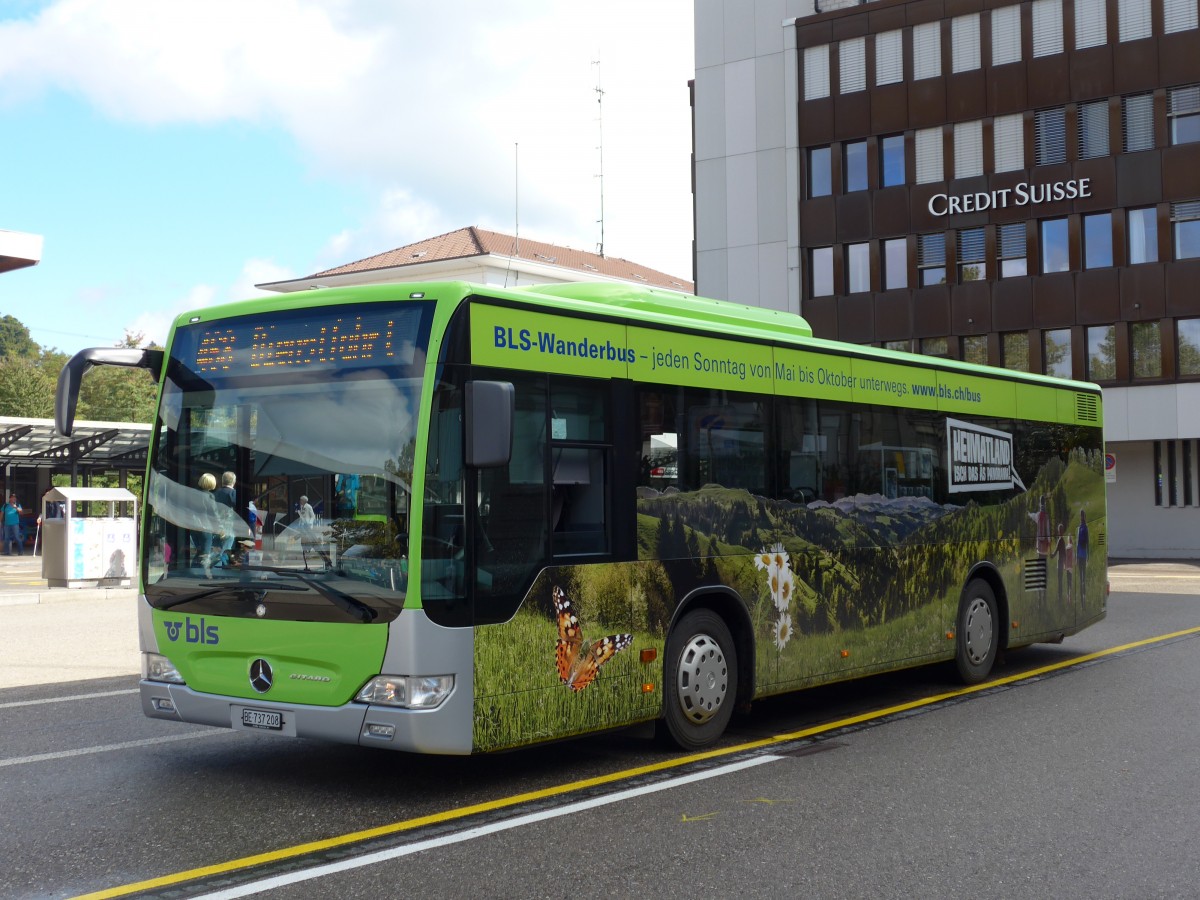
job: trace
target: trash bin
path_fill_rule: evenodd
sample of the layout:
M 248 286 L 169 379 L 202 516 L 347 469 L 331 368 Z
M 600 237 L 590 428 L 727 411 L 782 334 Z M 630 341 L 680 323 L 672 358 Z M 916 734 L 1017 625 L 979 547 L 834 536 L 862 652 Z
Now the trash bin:
M 63 587 L 130 586 L 136 566 L 137 498 L 132 492 L 122 488 L 57 487 L 46 493 L 42 501 L 42 575 L 50 587 Z M 90 515 L 96 503 L 101 503 L 106 515 Z M 61 510 L 62 516 L 51 515 Z

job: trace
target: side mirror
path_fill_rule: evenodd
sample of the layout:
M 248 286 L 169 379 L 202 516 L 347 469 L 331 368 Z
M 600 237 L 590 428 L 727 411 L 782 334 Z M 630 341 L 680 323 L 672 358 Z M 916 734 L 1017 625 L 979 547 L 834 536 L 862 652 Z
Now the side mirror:
M 71 436 L 82 377 L 93 367 L 99 365 L 108 365 L 146 369 L 150 371 L 156 383 L 160 380 L 164 357 L 164 351 L 157 349 L 121 348 L 93 348 L 80 351 L 73 356 L 61 370 L 57 384 L 55 412 L 56 429 L 61 436 Z
M 515 388 L 511 382 L 485 381 L 472 381 L 465 384 L 466 444 L 466 465 L 479 468 L 508 466 L 512 453 L 513 425 L 515 410 Z

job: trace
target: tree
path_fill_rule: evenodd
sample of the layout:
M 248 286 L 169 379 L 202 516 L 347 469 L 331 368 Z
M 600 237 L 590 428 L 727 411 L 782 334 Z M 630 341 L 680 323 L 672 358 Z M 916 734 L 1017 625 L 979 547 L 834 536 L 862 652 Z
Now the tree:
M 0 358 L 18 358 L 36 360 L 39 355 L 39 346 L 32 340 L 28 328 L 21 322 L 11 315 L 4 315 L 0 320 Z
M 46 368 L 37 360 L 19 356 L 6 356 L 0 359 L 0 415 L 29 418 L 48 418 L 53 417 L 56 374 L 52 378 Z

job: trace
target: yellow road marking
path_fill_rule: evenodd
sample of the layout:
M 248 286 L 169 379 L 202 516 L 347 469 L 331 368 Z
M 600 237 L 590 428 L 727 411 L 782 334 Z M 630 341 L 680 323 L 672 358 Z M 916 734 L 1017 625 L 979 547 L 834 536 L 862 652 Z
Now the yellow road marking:
M 73 900 L 105 900 L 212 876 L 222 875 L 257 866 L 296 858 L 349 845 L 536 801 L 560 796 L 645 775 L 666 771 L 699 762 L 796 741 L 859 724 L 1033 678 L 1120 653 L 1200 633 L 1199 626 L 1121 645 L 997 679 L 795 731 L 586 779 L 435 813 L 385 825 L 192 869 L 78 896 Z

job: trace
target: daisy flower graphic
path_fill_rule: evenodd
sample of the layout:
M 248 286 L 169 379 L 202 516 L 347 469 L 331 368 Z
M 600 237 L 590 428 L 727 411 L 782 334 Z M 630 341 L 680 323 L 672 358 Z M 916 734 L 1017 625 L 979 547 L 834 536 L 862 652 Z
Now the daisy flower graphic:
M 773 627 L 773 634 L 775 643 L 777 650 L 781 652 L 790 640 L 792 635 L 792 620 L 790 614 L 785 613 L 779 616 Z

